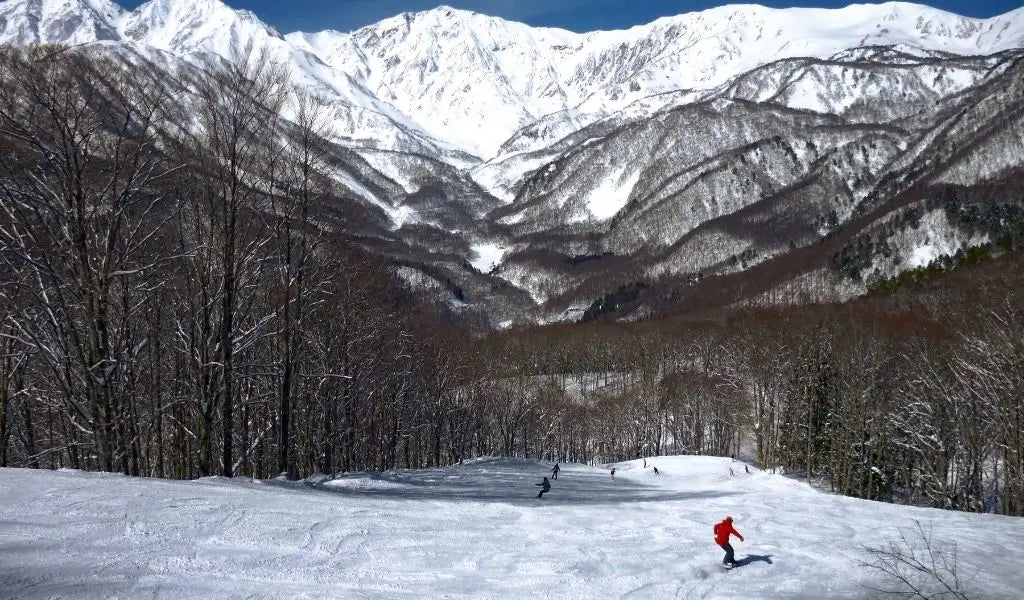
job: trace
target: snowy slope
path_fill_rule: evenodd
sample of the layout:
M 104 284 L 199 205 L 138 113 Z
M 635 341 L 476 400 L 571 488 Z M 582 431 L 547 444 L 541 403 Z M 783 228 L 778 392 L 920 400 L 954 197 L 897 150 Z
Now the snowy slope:
M 564 599 L 619 598 L 817 599 L 865 597 L 864 584 L 878 584 L 871 573 L 857 566 L 865 546 L 880 546 L 917 521 L 932 529 L 936 545 L 956 543 L 970 598 L 1014 599 L 1024 584 L 1024 551 L 1017 542 L 1024 533 L 1024 520 L 890 505 L 829 495 L 784 477 L 762 473 L 728 475 L 729 460 L 709 457 L 650 458 L 663 473 L 658 477 L 637 462 L 619 464 L 614 482 L 603 468 L 567 464 L 543 500 L 533 498 L 550 465 L 533 461 L 483 460 L 448 469 L 349 476 L 317 485 L 216 479 L 187 482 L 134 479 L 105 474 L 0 469 L 0 587 L 5 598 L 560 598 Z M 721 569 L 722 552 L 712 541 L 712 525 L 729 513 L 746 542 L 733 542 L 744 565 L 732 573 Z
M 119 40 L 117 24 L 124 16 L 124 10 L 110 0 L 6 0 L 0 4 L 0 43 L 31 44 L 54 42 L 72 45 L 100 40 Z

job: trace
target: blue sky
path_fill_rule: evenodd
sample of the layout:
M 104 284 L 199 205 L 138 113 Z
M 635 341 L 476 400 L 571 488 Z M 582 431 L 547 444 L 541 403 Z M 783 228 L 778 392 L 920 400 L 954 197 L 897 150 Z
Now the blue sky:
M 230 7 L 250 9 L 264 21 L 284 32 L 331 29 L 349 31 L 402 12 L 427 10 L 441 4 L 488 14 L 537 26 L 552 26 L 578 31 L 589 31 L 599 29 L 618 29 L 649 22 L 659 17 L 700 10 L 730 2 L 667 0 L 284 0 L 225 0 Z M 1020 0 L 931 0 L 928 4 L 951 12 L 976 17 L 990 17 L 1021 7 Z M 768 0 L 759 3 L 777 7 L 801 6 L 838 7 L 852 3 L 821 0 L 812 3 L 795 0 L 776 2 Z M 142 1 L 120 1 L 120 5 L 132 10 Z

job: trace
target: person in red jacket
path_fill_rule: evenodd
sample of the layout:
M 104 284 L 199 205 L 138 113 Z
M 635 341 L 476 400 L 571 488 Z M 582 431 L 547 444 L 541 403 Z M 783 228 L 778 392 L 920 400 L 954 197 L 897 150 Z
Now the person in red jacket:
M 731 516 L 726 516 L 722 522 L 716 524 L 713 529 L 715 536 L 715 541 L 726 553 L 722 563 L 728 566 L 736 566 L 737 564 L 734 558 L 734 551 L 729 541 L 730 534 L 737 536 L 741 541 L 745 540 L 739 532 L 734 529 L 732 524 L 733 520 Z

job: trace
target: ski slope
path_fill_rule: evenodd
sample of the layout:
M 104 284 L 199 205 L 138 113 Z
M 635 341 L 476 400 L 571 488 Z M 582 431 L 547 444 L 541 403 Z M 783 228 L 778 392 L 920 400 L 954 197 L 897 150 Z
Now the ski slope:
M 873 574 L 857 566 L 865 545 L 881 545 L 918 520 L 933 528 L 935 542 L 957 544 L 970 598 L 1019 598 L 1024 585 L 1024 519 L 903 507 L 830 495 L 784 477 L 762 473 L 744 474 L 741 463 L 735 463 L 736 477 L 729 477 L 730 459 L 703 457 L 648 458 L 663 474 L 656 476 L 638 462 L 620 463 L 614 482 L 605 468 L 565 464 L 549 495 L 535 499 L 541 477 L 549 474 L 550 464 L 523 460 L 480 460 L 445 469 L 352 475 L 318 484 L 215 479 L 186 482 L 139 479 L 107 474 L 0 469 L 0 598 L 558 598 L 707 598 L 752 600 L 759 598 L 869 598 Z M 746 541 L 733 543 L 744 566 L 729 572 L 720 567 L 722 552 L 712 541 L 712 525 L 729 513 Z

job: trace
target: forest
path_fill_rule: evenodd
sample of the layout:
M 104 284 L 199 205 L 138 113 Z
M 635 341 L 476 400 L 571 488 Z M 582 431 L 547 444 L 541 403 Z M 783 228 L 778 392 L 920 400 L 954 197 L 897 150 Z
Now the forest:
M 460 324 L 444 307 L 404 289 L 389 265 L 365 250 L 325 208 L 343 201 L 331 186 L 330 110 L 313 95 L 296 94 L 282 68 L 253 55 L 169 78 L 147 64 L 49 46 L 0 49 L 0 466 L 109 471 L 135 476 L 185 479 L 216 475 L 300 479 L 314 474 L 443 466 L 468 457 L 498 455 L 600 463 L 664 454 L 731 454 L 851 496 L 969 511 L 1024 515 L 1024 271 L 1018 252 L 1008 252 L 931 279 L 887 286 L 847 304 L 788 307 L 748 306 L 656 315 L 636 323 L 613 323 L 594 308 L 594 322 L 482 331 Z

